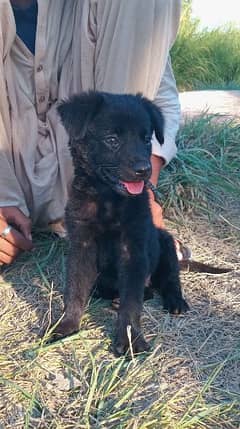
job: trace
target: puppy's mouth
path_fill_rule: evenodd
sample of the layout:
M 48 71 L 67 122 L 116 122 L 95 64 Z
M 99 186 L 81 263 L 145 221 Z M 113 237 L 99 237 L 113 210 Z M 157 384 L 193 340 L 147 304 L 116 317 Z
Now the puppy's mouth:
M 100 169 L 102 179 L 116 192 L 122 195 L 127 196 L 136 196 L 142 193 L 145 185 L 145 181 L 144 180 L 136 181 L 128 181 L 122 180 L 117 177 L 116 176 L 117 171 L 113 171 L 116 169 L 114 168 L 106 168 L 106 167 Z
M 125 188 L 128 193 L 128 194 L 133 195 L 138 195 L 142 193 L 145 185 L 144 180 L 139 181 L 135 182 L 120 181 L 121 185 Z

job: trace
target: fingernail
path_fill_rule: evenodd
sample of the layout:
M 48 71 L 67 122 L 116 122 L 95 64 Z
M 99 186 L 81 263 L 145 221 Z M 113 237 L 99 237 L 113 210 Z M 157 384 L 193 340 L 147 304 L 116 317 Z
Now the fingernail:
M 28 238 L 31 242 L 32 241 L 32 237 L 31 232 L 28 236 Z

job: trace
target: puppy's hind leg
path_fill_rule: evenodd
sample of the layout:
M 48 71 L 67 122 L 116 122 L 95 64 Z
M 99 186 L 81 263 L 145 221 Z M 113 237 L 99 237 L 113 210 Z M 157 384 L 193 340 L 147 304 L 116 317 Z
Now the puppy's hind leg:
M 182 295 L 179 272 L 179 265 L 176 252 L 174 241 L 171 235 L 167 231 L 158 229 L 158 233 L 160 248 L 160 255 L 159 262 L 157 268 L 153 274 L 151 278 L 151 284 L 152 288 L 158 291 L 162 297 L 163 301 L 163 307 L 171 313 L 175 314 L 179 314 L 187 311 L 189 307 L 187 303 L 184 299 Z

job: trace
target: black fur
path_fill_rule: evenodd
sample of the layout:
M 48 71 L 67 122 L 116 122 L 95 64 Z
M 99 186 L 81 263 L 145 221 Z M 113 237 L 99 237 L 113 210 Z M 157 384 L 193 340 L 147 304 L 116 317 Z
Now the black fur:
M 100 296 L 113 299 L 120 296 L 120 305 L 116 330 L 115 351 L 118 355 L 125 353 L 129 347 L 126 326 L 130 326 L 134 352 L 141 352 L 149 348 L 141 332 L 140 319 L 143 304 L 144 288 L 147 280 L 151 275 L 151 286 L 162 295 L 164 308 L 173 313 L 180 313 L 187 310 L 188 306 L 182 296 L 179 277 L 179 268 L 173 238 L 165 231 L 156 229 L 153 225 L 146 186 L 151 174 L 151 137 L 154 130 L 159 140 L 163 144 L 163 118 L 159 109 L 148 100 L 140 95 L 116 95 L 105 93 L 88 92 L 73 97 L 68 101 L 61 104 L 58 109 L 62 122 L 70 136 L 70 146 L 75 169 L 75 176 L 70 197 L 66 211 L 66 222 L 70 243 L 70 249 L 67 265 L 67 285 L 65 293 L 65 313 L 64 317 L 53 333 L 54 338 L 66 336 L 79 330 L 79 323 L 90 293 L 94 287 Z M 134 195 L 123 182 L 144 183 L 144 187 L 141 193 Z

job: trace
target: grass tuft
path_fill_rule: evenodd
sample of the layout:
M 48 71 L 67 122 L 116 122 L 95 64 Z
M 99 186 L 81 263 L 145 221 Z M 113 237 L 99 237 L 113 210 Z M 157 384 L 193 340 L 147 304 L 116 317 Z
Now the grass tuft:
M 239 156 L 240 126 L 231 120 L 220 121 L 217 115 L 202 115 L 200 118 L 188 121 L 182 129 L 179 135 L 178 142 L 178 154 L 176 158 L 163 172 L 160 177 L 158 189 L 165 207 L 181 217 L 183 213 L 194 211 L 198 213 L 200 212 L 217 215 L 228 210 L 230 201 L 234 200 L 236 202 L 240 200 L 240 173 Z

